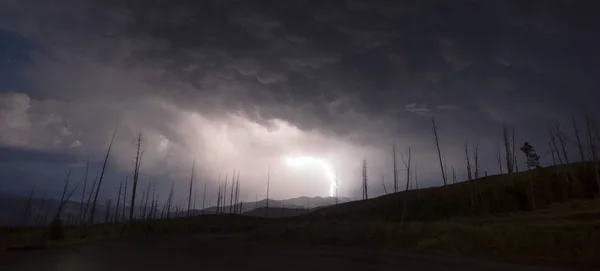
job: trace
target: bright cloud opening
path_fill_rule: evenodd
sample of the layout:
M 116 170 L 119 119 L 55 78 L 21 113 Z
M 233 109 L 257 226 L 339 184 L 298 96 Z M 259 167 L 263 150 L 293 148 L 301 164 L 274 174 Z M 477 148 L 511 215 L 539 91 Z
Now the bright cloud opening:
M 326 176 L 328 181 L 331 183 L 330 187 L 329 196 L 331 197 L 335 196 L 335 193 L 337 186 L 335 173 L 331 164 L 326 159 L 311 157 L 313 156 L 288 156 L 285 160 L 286 164 L 292 167 L 297 168 L 314 165 L 318 167 L 325 171 Z

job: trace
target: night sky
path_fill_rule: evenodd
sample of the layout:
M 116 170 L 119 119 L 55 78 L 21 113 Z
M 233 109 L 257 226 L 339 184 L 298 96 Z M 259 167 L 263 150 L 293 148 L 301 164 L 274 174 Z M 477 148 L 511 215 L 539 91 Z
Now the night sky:
M 0 191 L 25 194 L 31 187 L 50 196 L 61 195 L 63 179 L 70 167 L 77 182 L 82 178 L 86 159 L 91 159 L 91 177 L 98 171 L 112 133 L 118 131 L 100 198 L 113 197 L 121 181 L 133 171 L 136 135 L 142 131 L 144 156 L 141 169 L 140 190 L 153 181 L 164 195 L 174 181 L 177 197 L 185 198 L 192 164 L 196 159 L 196 187 L 208 184 L 209 201 L 215 199 L 217 179 L 238 170 L 242 187 L 240 199 L 246 201 L 265 196 L 267 171 L 271 169 L 271 197 L 278 199 L 300 196 L 329 196 L 331 171 L 340 175 L 340 196 L 360 197 L 362 159 L 367 158 L 371 196 L 382 194 L 381 174 L 391 188 L 393 142 L 399 154 L 411 149 L 420 187 L 442 185 L 431 125 L 431 115 L 436 117 L 442 154 L 446 156 L 448 170 L 454 167 L 460 181 L 466 177 L 464 143 L 479 145 L 481 170 L 491 175 L 500 172 L 494 155 L 502 143 L 502 123 L 515 128 L 517 148 L 526 140 L 536 147 L 544 165 L 550 164 L 547 126 L 553 121 L 563 123 L 574 162 L 577 158 L 570 120 L 574 116 L 582 129 L 584 109 L 600 121 L 600 55 L 600 26 L 595 1 L 436 1 L 426 0 L 404 1 L 297 1 L 182 1 L 0 0 Z M 295 168 L 285 161 L 313 156 L 311 161 Z M 517 153 L 521 169 L 526 168 L 522 153 Z

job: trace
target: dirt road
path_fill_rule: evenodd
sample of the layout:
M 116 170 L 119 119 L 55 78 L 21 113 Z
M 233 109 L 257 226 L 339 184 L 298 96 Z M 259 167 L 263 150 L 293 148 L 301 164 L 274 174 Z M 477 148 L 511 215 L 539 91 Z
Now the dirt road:
M 220 270 L 276 270 L 280 271 L 307 270 L 315 271 L 320 270 L 359 270 L 363 271 L 380 270 L 451 271 L 488 270 L 535 271 L 557 271 L 562 269 L 517 265 L 460 259 L 451 257 L 444 258 L 355 248 L 319 247 L 266 244 L 224 238 L 201 236 L 186 237 L 154 238 L 144 240 L 110 241 L 96 242 L 74 246 L 33 251 L 3 252 L 0 256 L 0 270 L 7 271 L 51 270 L 70 271 L 97 270 L 137 270 L 150 271 L 201 270 L 205 271 Z

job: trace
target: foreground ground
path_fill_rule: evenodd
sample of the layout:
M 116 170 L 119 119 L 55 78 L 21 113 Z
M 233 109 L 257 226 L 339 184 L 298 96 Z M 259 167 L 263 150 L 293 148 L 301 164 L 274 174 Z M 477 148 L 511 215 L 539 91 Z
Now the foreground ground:
M 186 236 L 157 237 L 114 241 L 100 241 L 71 246 L 50 248 L 39 250 L 0 252 L 0 270 L 7 271 L 17 270 L 21 271 L 34 270 L 142 270 L 146 271 L 161 270 L 277 270 L 421 270 L 427 271 L 440 270 L 507 270 L 516 271 L 569 270 L 564 269 L 500 263 L 454 257 L 444 257 L 425 254 L 420 255 L 361 248 L 333 247 L 321 246 L 270 244 L 244 241 L 233 236 L 194 235 Z

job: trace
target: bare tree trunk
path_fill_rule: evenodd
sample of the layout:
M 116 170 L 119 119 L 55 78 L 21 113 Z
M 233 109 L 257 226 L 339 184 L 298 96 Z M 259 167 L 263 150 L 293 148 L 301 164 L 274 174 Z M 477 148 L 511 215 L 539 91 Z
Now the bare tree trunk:
M 147 219 L 148 203 L 150 194 L 151 182 L 149 182 L 147 186 L 146 193 L 142 201 L 142 210 L 141 219 L 143 220 Z
M 214 212 L 217 214 L 219 214 L 219 206 L 221 203 L 221 176 L 219 173 L 219 186 L 217 190 L 217 210 Z
M 385 195 L 389 194 L 387 192 L 387 191 L 384 180 L 384 177 L 382 173 L 381 178 L 381 179 Z M 337 198 L 336 200 L 336 205 L 337 203 Z
M 57 212 L 55 216 L 55 220 L 56 219 L 60 218 L 60 215 L 62 211 L 62 207 L 64 202 L 65 202 L 65 198 L 67 195 L 67 190 L 69 181 L 71 174 L 71 169 L 69 169 L 67 176 L 65 180 L 65 184 L 63 188 L 63 193 L 62 191 L 61 199 L 59 203 L 59 207 Z
M 61 197 L 61 200 L 59 205 L 58 210 L 55 216 L 55 219 L 59 219 L 61 214 L 64 207 L 69 201 L 70 199 L 77 189 L 79 185 L 79 183 L 69 192 L 67 192 L 67 189 L 71 173 L 71 169 L 69 172 L 66 178 L 63 193 Z
M 222 195 L 223 198 L 221 202 L 222 202 L 221 210 L 223 215 L 225 212 L 225 207 L 227 198 L 226 197 L 227 193 L 228 177 L 227 172 L 226 174 L 225 181 L 223 190 Z
M 552 130 L 549 129 L 549 131 L 551 142 L 554 148 L 553 148 L 556 152 L 558 160 L 558 161 L 561 165 L 564 164 L 562 158 L 561 154 L 560 154 L 558 146 L 556 142 L 555 136 Z
M 367 165 L 366 158 L 364 158 L 363 163 L 363 170 L 362 174 L 363 182 L 363 200 L 367 200 L 368 198 L 368 188 L 367 169 Z
M 467 167 L 467 171 L 469 186 L 469 191 L 470 201 L 472 209 L 473 214 L 476 210 L 476 206 L 474 194 L 475 189 L 474 184 L 471 173 L 471 167 L 468 149 L 468 144 L 465 140 L 465 152 Z
M 403 208 L 401 220 L 401 225 L 403 225 L 407 209 L 408 189 L 410 181 L 411 171 L 411 161 L 412 159 L 411 150 L 409 147 L 408 151 L 408 155 L 407 162 L 402 156 L 402 160 L 405 166 L 407 174 L 406 177 L 406 186 L 405 191 L 403 197 Z
M 83 218 L 84 212 L 84 201 L 85 193 L 87 186 L 87 181 L 89 166 L 89 156 L 87 159 L 85 172 L 84 177 L 84 184 L 81 197 L 81 201 L 80 210 L 78 216 L 78 223 L 82 223 L 84 220 L 84 216 Z
M 418 176 L 416 166 L 415 164 L 414 171 L 415 186 L 417 190 L 419 189 L 418 182 Z
M 394 193 L 397 193 L 398 191 L 398 183 L 397 166 L 396 157 L 396 153 L 395 142 L 393 145 L 393 171 L 394 189 Z
M 549 142 L 549 147 L 553 162 L 553 165 L 556 166 L 557 166 L 556 155 L 555 156 L 555 151 L 552 146 L 552 144 L 553 143 Z
M 594 175 L 599 191 L 600 192 L 600 176 L 598 170 L 598 157 L 596 147 L 596 143 L 593 135 L 594 125 L 592 118 L 591 118 L 587 112 L 586 112 L 585 116 L 586 120 L 587 131 L 588 137 L 588 142 L 592 159 L 594 174 Z M 599 192 L 595 192 L 597 198 L 600 194 Z
M 505 150 L 506 162 L 506 166 L 508 174 L 508 179 L 511 180 L 511 177 L 514 169 L 513 162 L 513 156 L 511 152 L 511 148 L 510 143 L 507 132 L 506 125 L 503 125 L 503 134 Z
M 87 217 L 89 206 L 90 208 L 91 202 L 92 196 L 93 196 L 95 191 L 98 178 L 98 172 L 96 172 L 96 177 L 95 175 L 94 181 L 92 185 L 92 189 L 89 194 L 84 212 L 83 217 Z M 84 223 L 84 221 L 81 222 Z
M 120 203 L 122 188 L 123 182 L 121 182 L 119 188 L 118 192 L 116 208 L 115 209 L 114 220 L 116 223 L 119 216 Z
M 154 182 L 152 188 L 153 188 L 152 197 L 151 206 L 149 214 L 149 218 L 151 221 L 153 212 L 154 205 L 156 194 L 156 182 Z
M 127 191 L 128 181 L 128 177 L 126 174 L 125 179 L 125 184 L 123 196 L 122 216 L 122 221 L 125 222 L 126 206 Z
M 106 224 L 110 224 L 111 220 L 110 222 L 110 212 L 111 204 L 111 200 L 109 200 L 111 199 L 107 200 L 106 205 L 106 210 L 104 222 Z
M 503 170 L 502 163 L 500 147 L 498 146 L 496 146 L 496 158 L 499 166 L 500 174 L 503 174 Z
M 229 214 L 232 214 L 233 212 L 233 203 L 234 197 L 235 179 L 235 171 L 234 169 L 232 177 L 232 181 L 230 195 L 230 199 Z
M 517 158 L 515 150 L 516 145 L 515 138 L 515 130 L 513 125 L 512 130 L 512 146 L 513 162 L 512 164 L 515 168 L 515 172 L 519 173 Z
M 193 210 L 195 211 L 196 209 L 197 193 L 197 191 L 195 188 L 194 193 L 194 197 L 192 209 Z
M 192 169 L 190 180 L 189 191 L 188 200 L 187 213 L 188 219 L 191 218 L 191 209 L 192 197 L 193 183 L 195 167 L 195 160 L 194 158 Z
M 207 188 L 207 184 L 205 183 L 204 189 L 203 196 L 202 208 L 201 215 L 204 215 L 205 206 L 206 192 Z
M 136 195 L 138 182 L 139 178 L 139 172 L 141 165 L 143 153 L 141 150 L 142 144 L 142 135 L 141 131 L 138 135 L 138 137 L 136 147 L 136 154 L 134 172 L 133 178 L 132 193 L 130 203 L 130 209 L 129 218 L 130 222 L 134 220 L 135 202 Z
M 174 183 L 172 183 L 172 184 L 169 195 L 167 201 L 166 210 L 166 214 L 165 214 L 167 219 L 171 218 L 170 217 L 172 201 L 173 194 L 174 188 Z
M 472 172 L 471 168 L 470 159 L 468 151 L 468 144 L 465 140 L 465 151 L 467 167 L 467 176 L 469 181 L 473 180 L 472 179 Z
M 24 210 L 22 219 L 21 220 L 21 224 L 20 222 L 21 227 L 25 227 L 26 222 L 29 215 L 30 208 L 34 192 L 34 188 L 31 188 L 26 204 L 25 210 Z
M 339 204 L 339 180 L 338 175 L 336 170 L 335 175 L 335 189 L 336 205 Z
M 40 205 L 37 211 L 36 218 L 34 224 L 35 227 L 37 227 L 43 223 L 42 219 L 44 212 L 44 207 L 46 202 L 46 198 L 45 194 L 44 194 L 41 200 Z
M 570 163 L 566 149 L 566 139 L 561 127 L 560 128 L 560 124 L 558 122 L 554 122 L 554 125 L 556 136 L 561 146 L 561 149 L 563 153 L 563 156 L 565 160 L 566 164 L 570 164 Z
M 432 115 L 432 121 L 433 131 L 435 139 L 438 156 L 440 165 L 440 167 L 442 174 L 442 178 L 444 183 L 444 187 L 448 186 L 447 185 L 447 181 L 446 176 L 444 169 L 443 163 L 442 162 L 442 158 L 440 150 L 439 141 L 438 137 L 436 123 L 435 124 L 435 119 Z
M 475 179 L 478 179 L 479 177 L 479 171 L 478 154 L 478 146 L 473 143 L 473 150 L 475 167 L 474 174 Z
M 235 198 L 235 203 L 236 209 L 234 209 L 234 213 L 239 213 L 239 210 L 236 210 L 240 208 L 239 202 L 240 203 L 239 197 L 240 195 L 240 182 L 239 178 L 240 172 L 238 171 L 236 183 Z
M 444 172 L 446 172 L 447 175 L 448 173 L 447 163 L 446 158 L 446 151 L 445 153 L 444 151 L 443 156 Z M 448 176 L 445 177 L 448 178 Z
M 108 160 L 112 146 L 116 134 L 116 130 L 115 130 L 111 138 L 107 152 L 104 160 L 102 169 L 100 175 L 97 188 L 95 194 L 93 203 L 91 208 L 90 215 L 90 224 L 92 224 L 94 220 L 94 219 L 96 204 L 101 186 L 104 176 L 105 173 Z
M 455 184 L 457 182 L 456 173 L 454 166 L 452 166 L 453 182 Z
M 576 137 L 576 141 L 578 146 L 578 149 L 580 154 L 581 162 L 583 162 L 585 168 L 585 157 L 583 147 L 581 142 L 579 133 L 574 116 L 572 119 L 572 123 L 574 131 Z
M 270 180 L 270 166 L 268 170 L 267 184 L 266 201 L 266 216 L 268 219 L 269 213 L 269 198 Z

